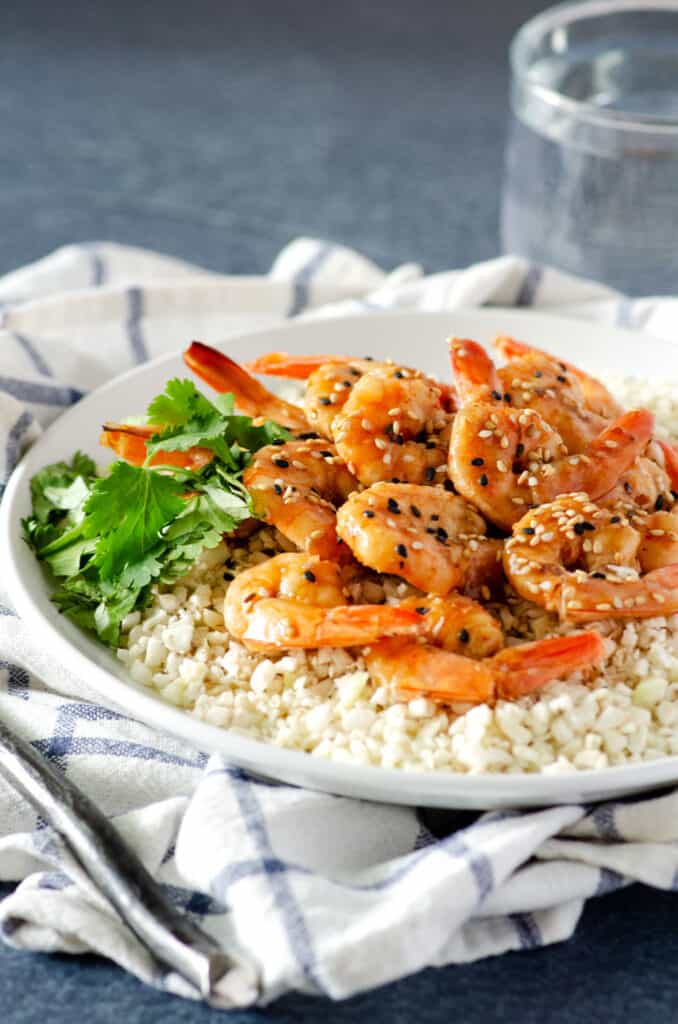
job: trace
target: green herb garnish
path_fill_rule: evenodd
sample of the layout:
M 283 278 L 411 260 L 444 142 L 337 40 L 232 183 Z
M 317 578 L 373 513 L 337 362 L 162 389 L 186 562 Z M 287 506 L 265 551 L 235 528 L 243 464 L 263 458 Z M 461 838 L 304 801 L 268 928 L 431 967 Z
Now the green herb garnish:
M 269 421 L 255 426 L 249 417 L 234 414 L 233 395 L 219 395 L 212 403 L 188 380 L 172 379 L 147 408 L 147 422 L 167 425 L 147 443 L 148 457 L 155 459 L 155 467 L 137 467 L 119 460 L 112 463 L 105 476 L 99 476 L 94 461 L 77 451 L 70 463 L 60 462 L 44 468 L 31 479 L 32 515 L 23 521 L 24 536 L 39 558 L 46 563 L 61 583 L 53 598 L 60 610 L 78 624 L 95 631 L 106 644 L 117 646 L 122 619 L 130 612 L 149 604 L 151 584 L 172 582 L 184 574 L 202 551 L 217 545 L 222 537 L 254 514 L 250 497 L 241 480 L 253 452 L 279 438 L 289 439 L 288 431 Z M 194 446 L 211 450 L 215 457 L 199 471 L 157 464 L 163 452 L 185 451 Z

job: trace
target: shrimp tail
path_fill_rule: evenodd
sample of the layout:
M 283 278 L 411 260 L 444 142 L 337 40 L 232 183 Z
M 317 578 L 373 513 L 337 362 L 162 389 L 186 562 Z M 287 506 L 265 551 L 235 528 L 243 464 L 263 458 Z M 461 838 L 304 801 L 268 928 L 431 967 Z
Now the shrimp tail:
M 300 408 L 279 398 L 268 390 L 241 366 L 229 357 L 213 348 L 198 341 L 193 341 L 183 356 L 185 364 L 202 380 L 220 393 L 229 392 L 233 393 L 237 406 L 250 416 L 265 416 L 294 430 L 308 430 L 308 422 Z
M 457 394 L 462 401 L 468 400 L 477 395 L 479 391 L 488 391 L 499 394 L 501 390 L 501 383 L 495 366 L 490 356 L 480 344 L 470 339 L 461 339 L 452 337 L 449 341 L 450 358 Z
M 598 633 L 591 631 L 538 641 L 504 649 L 491 659 L 496 679 L 496 696 L 505 699 L 515 699 L 528 694 L 550 681 L 594 664 L 602 659 L 605 653 L 605 644 Z
M 662 451 L 664 458 L 664 468 L 669 478 L 672 491 L 678 494 L 678 446 L 662 440 L 657 441 Z
M 348 361 L 348 357 L 335 355 L 295 355 L 285 352 L 271 352 L 260 356 L 244 364 L 245 368 L 250 372 L 270 376 L 278 376 L 289 379 L 305 380 L 316 370 L 320 367 L 327 364 L 342 364 Z
M 124 461 L 136 466 L 146 465 L 147 455 L 146 442 L 154 435 L 161 431 L 162 427 L 155 425 L 142 425 L 112 424 L 108 423 L 103 425 L 103 431 L 100 437 L 100 445 L 109 448 Z M 150 466 L 175 466 L 197 471 L 213 460 L 213 452 L 206 448 L 195 447 L 183 452 L 177 451 L 157 452 L 150 460 Z

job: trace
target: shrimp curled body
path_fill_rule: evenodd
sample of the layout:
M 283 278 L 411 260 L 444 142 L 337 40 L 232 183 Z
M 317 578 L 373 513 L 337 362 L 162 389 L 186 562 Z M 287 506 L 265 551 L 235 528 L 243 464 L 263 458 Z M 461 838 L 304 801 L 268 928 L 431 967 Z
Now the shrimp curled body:
M 521 596 L 559 615 L 562 620 L 581 621 L 609 618 L 639 618 L 670 614 L 678 611 L 678 516 L 665 512 L 656 512 L 646 517 L 633 519 L 633 524 L 623 515 L 596 505 L 584 494 L 563 495 L 555 501 L 527 513 L 513 528 L 513 535 L 505 544 L 504 567 L 512 585 Z
M 253 651 L 276 651 L 292 648 L 345 647 L 369 644 L 385 637 L 416 635 L 421 630 L 422 616 L 412 609 L 385 605 L 347 605 L 344 575 L 336 563 L 300 553 L 285 553 L 242 571 L 228 587 L 224 603 L 224 618 L 227 630 Z

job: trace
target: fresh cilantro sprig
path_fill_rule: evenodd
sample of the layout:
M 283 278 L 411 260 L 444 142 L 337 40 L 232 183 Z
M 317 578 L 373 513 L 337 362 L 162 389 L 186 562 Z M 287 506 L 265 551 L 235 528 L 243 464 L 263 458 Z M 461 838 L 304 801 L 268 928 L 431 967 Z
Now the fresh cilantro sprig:
M 31 479 L 32 515 L 23 521 L 24 537 L 61 583 L 53 598 L 63 613 L 80 625 L 95 631 L 106 644 L 117 646 L 122 619 L 130 612 L 149 603 L 151 585 L 173 581 L 184 574 L 202 551 L 215 546 L 253 513 L 251 499 L 240 478 L 254 451 L 274 440 L 289 438 L 287 430 L 269 421 L 255 425 L 249 417 L 234 414 L 233 395 L 219 395 L 212 403 L 188 380 L 173 379 L 149 405 L 145 422 L 164 426 L 147 444 L 148 460 L 143 468 L 115 460 L 105 476 L 99 476 L 94 462 L 78 451 L 71 461 L 47 466 Z M 162 452 L 185 451 L 196 446 L 214 453 L 208 464 L 197 470 L 162 464 Z

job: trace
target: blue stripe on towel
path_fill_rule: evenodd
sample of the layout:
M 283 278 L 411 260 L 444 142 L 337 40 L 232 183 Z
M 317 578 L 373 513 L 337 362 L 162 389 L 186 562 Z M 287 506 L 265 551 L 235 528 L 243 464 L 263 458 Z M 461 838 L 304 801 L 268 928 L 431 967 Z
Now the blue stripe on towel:
M 128 313 L 126 323 L 126 327 L 129 344 L 135 361 L 138 365 L 148 360 L 149 354 L 143 336 L 141 328 L 141 321 L 144 315 L 144 299 L 142 290 L 138 287 L 132 287 L 127 290 Z
M 27 336 L 19 334 L 15 332 L 9 332 L 11 336 L 14 340 L 24 352 L 27 357 L 32 363 L 35 370 L 43 376 L 50 377 L 54 376 L 49 366 L 33 342 Z
M 543 276 L 543 268 L 537 264 L 530 264 L 524 279 L 523 283 L 515 301 L 515 305 L 521 307 L 528 307 L 533 305 L 536 297 L 536 294 Z
M 12 377 L 0 376 L 0 391 L 4 391 L 20 401 L 35 404 L 58 406 L 69 406 L 80 400 L 85 395 L 83 391 L 71 387 L 54 385 L 36 381 L 24 380 Z
M 326 260 L 335 247 L 329 243 L 322 243 L 311 258 L 297 271 L 292 280 L 292 302 L 287 317 L 295 317 L 306 308 L 309 302 L 309 285 L 316 272 Z

